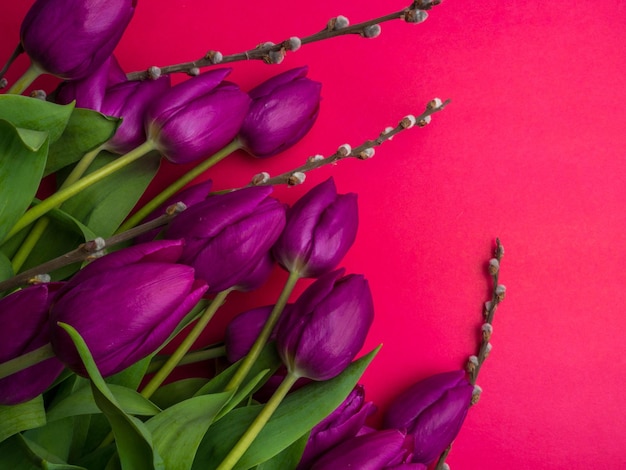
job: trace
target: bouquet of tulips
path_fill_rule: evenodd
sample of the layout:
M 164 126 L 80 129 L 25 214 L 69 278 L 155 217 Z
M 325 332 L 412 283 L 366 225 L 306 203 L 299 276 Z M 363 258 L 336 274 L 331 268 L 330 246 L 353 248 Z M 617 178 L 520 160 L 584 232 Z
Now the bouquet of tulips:
M 369 426 L 374 409 L 358 380 L 377 350 L 358 358 L 374 316 L 372 296 L 366 277 L 337 268 L 356 238 L 358 219 L 356 194 L 339 194 L 332 178 L 314 187 L 289 208 L 271 195 L 274 184 L 304 184 L 307 171 L 348 158 L 369 159 L 378 145 L 412 126 L 425 126 L 446 103 L 434 98 L 420 116 L 408 116 L 357 148 L 342 144 L 334 155 L 310 157 L 305 165 L 274 177 L 264 173 L 252 175 L 248 187 L 212 193 L 210 178 L 191 185 L 214 164 L 238 149 L 262 159 L 286 151 L 309 131 L 318 116 L 321 84 L 308 78 L 306 67 L 295 68 L 276 75 L 247 92 L 226 79 L 230 69 L 211 67 L 238 59 L 212 50 L 202 60 L 129 74 L 122 70 L 112 53 L 134 13 L 136 0 L 36 0 L 22 23 L 20 42 L 11 60 L 25 52 L 30 58 L 30 69 L 0 95 L 0 443 L 0 468 L 99 469 L 409 469 L 444 468 L 447 453 L 479 391 L 475 379 L 490 350 L 491 322 L 506 289 L 497 281 L 503 250 L 498 240 L 488 269 L 493 279 L 493 294 L 484 307 L 485 316 L 478 353 L 470 357 L 466 369 L 444 372 L 422 380 L 399 395 L 385 414 L 381 430 Z M 279 44 L 266 43 L 239 55 L 275 64 L 304 43 L 352 33 L 374 38 L 380 31 L 379 22 L 397 18 L 418 24 L 438 1 L 417 0 L 398 13 L 351 26 L 344 17 L 333 18 L 322 32 L 305 40 L 293 37 Z M 290 273 L 274 304 L 244 311 L 231 320 L 222 344 L 191 350 L 231 291 L 259 290 L 276 263 Z M 190 164 L 190 171 L 140 207 L 134 207 L 157 172 L 161 157 L 175 164 Z M 178 365 L 209 362 L 216 372 L 209 378 L 170 376 Z M 41 73 L 63 79 L 55 90 L 21 95 Z M 296 300 L 291 297 L 300 279 L 313 280 Z M 53 191 L 41 192 L 42 179 L 51 175 L 57 183 Z M 191 78 L 172 86 L 171 73 L 186 72 Z M 174 353 L 159 353 L 166 344 Z

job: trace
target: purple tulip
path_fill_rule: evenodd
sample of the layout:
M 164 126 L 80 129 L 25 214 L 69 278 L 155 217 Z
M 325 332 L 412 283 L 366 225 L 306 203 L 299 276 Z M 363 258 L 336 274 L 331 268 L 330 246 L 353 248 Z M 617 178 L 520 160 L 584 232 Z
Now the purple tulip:
M 356 237 L 358 222 L 357 195 L 353 193 L 338 196 L 333 178 L 329 179 L 313 188 L 301 198 L 288 210 L 286 227 L 273 249 L 273 254 L 280 265 L 290 272 L 297 272 L 303 277 L 317 277 L 330 271 L 336 267 L 352 245 Z
M 233 363 L 243 358 L 248 353 L 264 326 L 274 306 L 275 305 L 269 305 L 251 309 L 241 313 L 234 317 L 229 323 L 226 329 L 224 341 L 226 349 L 226 356 L 229 362 Z M 283 315 L 287 315 L 292 304 L 287 304 L 283 311 Z M 276 327 L 269 337 L 269 341 L 273 341 L 276 337 Z
M 239 136 L 245 150 L 257 157 L 270 157 L 283 151 L 295 144 L 309 131 L 318 116 L 319 110 L 321 84 L 306 78 L 308 66 L 292 69 L 271 78 L 250 91 L 249 95 L 252 99 L 249 111 L 243 123 Z
M 354 469 L 363 470 L 404 469 L 426 470 L 426 466 L 419 464 L 410 464 L 406 462 L 410 455 L 410 451 L 407 447 L 406 436 L 401 432 L 395 429 L 374 432 L 366 434 L 347 440 L 333 448 L 317 460 L 309 469 L 314 470 L 350 470 Z
M 77 80 L 65 81 L 60 84 L 56 91 L 55 98 L 55 102 L 59 104 L 68 104 L 75 100 L 76 107 L 92 109 L 93 110 L 100 111 L 105 94 L 106 89 L 115 85 L 126 81 L 126 75 L 113 55 L 110 55 L 95 71 L 84 78 Z
M 137 0 L 37 0 L 29 10 L 21 26 L 20 34 L 22 46 L 33 62 L 41 70 L 64 79 L 81 79 L 94 72 L 112 53 L 134 13 Z
M 123 119 L 113 137 L 106 142 L 104 149 L 117 154 L 125 154 L 146 141 L 144 122 L 147 108 L 153 104 L 154 100 L 164 94 L 170 87 L 170 80 L 168 75 L 155 80 L 137 81 L 128 81 L 115 59 L 111 57 L 93 74 L 81 80 L 68 82 L 59 88 L 56 99 L 61 105 L 76 100 L 77 107 L 86 107 L 110 116 Z
M 413 461 L 428 464 L 436 460 L 440 455 L 452 442 L 460 430 L 471 403 L 473 387 L 467 379 L 465 371 L 459 370 L 431 376 L 416 383 L 396 398 L 387 411 L 384 418 L 384 427 L 404 430 L 414 438 L 414 450 Z
M 340 406 L 312 429 L 299 465 L 297 469 L 306 469 L 313 460 L 331 448 L 348 439 L 356 436 L 364 426 L 366 418 L 375 412 L 376 408 L 372 401 L 365 403 L 365 394 L 363 386 L 357 385 Z
M 50 342 L 47 328 L 49 307 L 60 284 L 56 283 L 48 285 L 44 284 L 28 287 L 0 299 L 0 323 L 2 327 L 0 331 L 0 363 L 10 360 L 43 346 Z M 51 358 L 0 380 L 0 405 L 13 405 L 27 401 L 41 394 L 53 383 L 63 370 L 64 366 L 57 358 Z
M 211 71 L 190 79 L 173 87 L 165 93 L 149 108 L 147 118 L 145 122 L 147 135 L 156 145 L 161 154 L 174 163 L 189 163 L 212 155 L 234 139 L 238 132 L 248 110 L 250 99 L 236 84 L 222 80 L 230 73 L 230 69 L 220 69 Z
M 185 189 L 171 197 L 144 219 L 143 223 L 153 220 L 165 214 L 167 209 L 176 203 L 181 202 L 188 208 L 206 199 L 210 192 L 212 185 L 212 180 L 207 181 L 191 186 Z M 164 228 L 160 227 L 142 234 L 135 238 L 136 242 L 141 243 L 153 240 Z
M 205 280 L 209 285 L 208 293 L 215 293 L 231 288 L 248 289 L 261 283 L 267 276 L 268 253 L 283 229 L 285 222 L 285 207 L 270 195 L 272 188 L 258 186 L 213 196 L 184 211 L 172 220 L 165 233 L 166 238 L 183 238 L 186 242 L 181 261 L 194 267 L 198 277 Z
M 346 368 L 363 345 L 374 315 L 372 298 L 368 283 L 362 275 L 349 275 L 341 278 L 344 270 L 338 270 L 321 277 L 304 291 L 295 303 L 288 315 L 283 317 L 277 329 L 277 348 L 283 362 L 291 373 L 316 380 L 326 380 L 336 376 Z
M 51 310 L 51 343 L 57 356 L 78 374 L 85 375 L 85 369 L 69 336 L 56 322 L 64 322 L 74 327 L 85 340 L 101 373 L 104 377 L 117 373 L 154 352 L 160 347 L 187 313 L 192 309 L 202 296 L 206 289 L 205 283 L 195 279 L 193 268 L 176 263 L 182 253 L 183 242 L 179 240 L 166 240 L 141 244 L 112 253 L 94 261 L 74 276 L 59 293 Z

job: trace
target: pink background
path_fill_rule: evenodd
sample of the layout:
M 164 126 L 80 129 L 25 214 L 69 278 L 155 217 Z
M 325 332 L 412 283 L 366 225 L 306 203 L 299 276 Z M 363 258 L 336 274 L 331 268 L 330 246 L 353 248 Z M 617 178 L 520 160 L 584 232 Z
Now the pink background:
M 314 184 L 333 175 L 341 192 L 359 192 L 361 224 L 357 242 L 343 264 L 352 272 L 366 273 L 373 290 L 378 315 L 365 348 L 385 345 L 364 378 L 368 396 L 383 408 L 393 395 L 416 379 L 463 366 L 468 355 L 474 353 L 489 283 L 483 271 L 495 237 L 500 237 L 506 250 L 501 277 L 509 292 L 494 321 L 493 351 L 478 379 L 484 391 L 481 402 L 471 410 L 448 460 L 454 470 L 626 468 L 626 408 L 623 403 L 626 284 L 625 146 L 626 4 L 617 0 L 575 6 L 570 2 L 464 2 L 447 0 L 421 25 L 387 22 L 379 39 L 345 37 L 304 47 L 279 66 L 250 63 L 235 64 L 231 78 L 247 90 L 274 73 L 308 63 L 311 78 L 323 82 L 323 105 L 317 125 L 298 146 L 272 160 L 253 160 L 242 153 L 230 157 L 210 173 L 218 188 L 241 186 L 260 170 L 276 174 L 299 165 L 313 153 L 332 154 L 340 143 L 358 144 L 410 113 L 418 114 L 432 97 L 453 100 L 425 129 L 412 129 L 380 147 L 372 161 L 348 161 L 310 174 L 304 187 L 276 190 L 279 198 L 290 203 Z M 408 1 L 320 0 L 304 4 L 267 1 L 210 2 L 153 0 L 140 2 L 134 20 L 116 52 L 127 71 L 197 59 L 211 48 L 227 53 L 240 52 L 259 43 L 318 32 L 330 17 L 343 14 L 355 23 L 407 6 Z M 31 2 L 11 2 L 1 10 L 1 60 L 7 58 L 17 41 L 20 21 Z M 273 302 L 285 274 L 277 269 L 268 288 L 259 294 L 237 295 L 222 314 L 222 320 L 242 306 Z M 161 175 L 159 185 L 174 180 L 182 169 L 167 166 Z M 12 79 L 27 66 L 21 59 L 8 76 Z M 40 88 L 55 81 L 49 79 L 38 82 Z

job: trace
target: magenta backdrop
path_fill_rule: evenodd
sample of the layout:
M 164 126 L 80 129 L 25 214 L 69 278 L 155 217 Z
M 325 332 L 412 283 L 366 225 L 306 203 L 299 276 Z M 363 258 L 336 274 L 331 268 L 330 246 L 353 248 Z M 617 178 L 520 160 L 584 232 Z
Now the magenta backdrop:
M 507 300 L 496 314 L 492 353 L 478 380 L 484 391 L 480 404 L 472 409 L 448 459 L 452 468 L 469 470 L 626 468 L 625 350 L 626 258 L 626 164 L 625 151 L 626 3 L 609 0 L 581 8 L 566 2 L 465 2 L 446 0 L 424 24 L 386 23 L 379 39 L 345 37 L 304 47 L 276 67 L 257 63 L 236 63 L 231 78 L 246 90 L 278 71 L 308 63 L 311 77 L 323 83 L 323 105 L 317 125 L 299 145 L 272 160 L 255 160 L 238 153 L 217 166 L 210 174 L 219 189 L 245 184 L 258 171 L 278 172 L 290 169 L 314 153 L 330 154 L 342 143 L 356 145 L 410 113 L 418 114 L 432 97 L 453 100 L 426 128 L 410 130 L 381 147 L 372 161 L 350 161 L 311 174 L 303 187 L 277 190 L 278 197 L 290 203 L 311 186 L 333 175 L 341 192 L 359 192 L 361 226 L 356 243 L 343 264 L 352 272 L 366 273 L 373 289 L 377 316 L 365 349 L 385 344 L 364 378 L 368 396 L 383 408 L 393 395 L 417 378 L 460 367 L 475 349 L 488 282 L 483 269 L 497 235 L 506 247 L 501 280 L 508 288 Z M 408 5 L 408 1 L 320 0 L 300 5 L 274 1 L 207 2 L 202 0 L 143 0 L 116 53 L 127 71 L 196 59 L 212 48 L 229 54 L 251 48 L 260 42 L 310 34 L 323 28 L 329 18 L 343 13 L 355 23 Z M 20 21 L 31 2 L 5 2 L 0 20 L 2 62 L 17 43 Z M 259 295 L 235 296 L 220 321 L 242 306 L 272 302 L 285 275 L 276 269 L 271 286 Z M 175 179 L 184 169 L 165 166 L 157 186 Z M 12 79 L 27 66 L 21 59 L 7 76 Z M 40 88 L 56 82 L 49 79 L 37 82 Z

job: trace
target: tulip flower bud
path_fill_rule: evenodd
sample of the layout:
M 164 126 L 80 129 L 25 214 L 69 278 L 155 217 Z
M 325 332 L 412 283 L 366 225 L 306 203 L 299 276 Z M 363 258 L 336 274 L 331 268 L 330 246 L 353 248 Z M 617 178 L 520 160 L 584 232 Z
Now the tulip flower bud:
M 252 309 L 239 314 L 232 319 L 226 328 L 224 341 L 226 349 L 226 356 L 229 362 L 233 363 L 241 359 L 248 353 L 258 336 L 266 322 L 274 306 L 270 305 Z M 270 340 L 275 339 L 275 334 L 271 333 Z
M 76 107 L 92 109 L 93 110 L 100 111 L 105 94 L 106 89 L 115 85 L 126 81 L 126 75 L 113 55 L 110 55 L 95 71 L 84 78 L 77 80 L 65 81 L 61 83 L 55 92 L 55 102 L 59 104 L 68 104 L 75 100 Z
M 368 283 L 362 275 L 349 275 L 341 278 L 344 270 L 337 270 L 321 277 L 306 289 L 295 303 L 288 316 L 283 316 L 277 330 L 277 349 L 284 363 L 292 374 L 317 380 L 327 380 L 337 375 L 347 367 L 363 345 L 374 315 L 372 298 Z
M 298 467 L 300 470 L 308 468 L 311 462 L 329 449 L 348 439 L 355 437 L 363 427 L 367 417 L 375 412 L 376 408 L 373 402 L 364 403 L 365 393 L 362 385 L 357 385 L 340 406 L 312 429 L 303 454 Z
M 336 267 L 352 245 L 356 237 L 358 222 L 357 195 L 353 193 L 338 196 L 333 178 L 329 179 L 313 188 L 295 203 L 287 213 L 287 222 L 284 230 L 273 249 L 274 256 L 280 265 L 290 272 L 297 272 L 303 277 L 317 277 L 332 270 Z
M 428 464 L 436 460 L 439 456 L 451 443 L 458 433 L 461 427 L 471 403 L 473 387 L 467 379 L 464 371 L 460 370 L 439 374 L 429 377 L 416 383 L 396 398 L 387 411 L 384 418 L 384 427 L 404 430 L 414 438 L 413 462 Z
M 407 449 L 405 434 L 395 429 L 372 432 L 347 440 L 333 448 L 316 461 L 309 469 L 314 470 L 349 470 L 353 469 L 366 470 L 405 469 L 426 470 L 426 465 L 407 463 L 407 459 L 410 458 L 410 449 Z
M 134 13 L 137 0 L 92 0 L 87 2 L 80 0 L 37 0 L 29 10 L 21 26 L 20 35 L 23 48 L 37 67 L 48 73 L 67 80 L 81 79 L 94 72 L 112 53 Z
M 117 129 L 115 135 L 105 144 L 104 149 L 117 154 L 124 154 L 145 142 L 146 138 L 144 123 L 147 108 L 153 104 L 154 100 L 164 94 L 170 87 L 170 80 L 168 75 L 155 80 L 137 81 L 127 81 L 115 59 L 111 57 L 99 68 L 97 72 L 81 80 L 69 82 L 60 87 L 57 93 L 56 101 L 61 104 L 69 103 L 75 99 L 77 107 L 86 107 L 110 116 L 121 118 L 122 122 Z M 120 72 L 123 78 L 120 81 Z
M 171 334 L 182 319 L 198 302 L 206 290 L 206 283 L 195 279 L 193 268 L 176 263 L 182 252 L 183 241 L 178 240 L 162 240 L 138 245 L 109 254 L 92 262 L 73 277 L 59 293 L 51 310 L 51 342 L 56 355 L 75 372 L 82 375 L 86 374 L 81 360 L 69 336 L 56 322 L 68 323 L 79 332 L 86 342 L 102 375 L 106 377 L 122 370 L 156 351 Z
M 254 287 L 264 280 L 257 277 L 267 275 L 267 259 L 263 260 L 280 234 L 285 224 L 285 207 L 270 195 L 272 187 L 250 187 L 228 193 L 212 196 L 179 214 L 170 224 L 165 233 L 165 237 L 169 239 L 182 238 L 186 241 L 181 261 L 194 267 L 198 277 L 205 280 L 209 285 L 208 293 L 216 293 L 233 287 L 247 289 Z
M 39 348 L 49 343 L 48 316 L 49 307 L 60 284 L 41 284 L 23 289 L 0 299 L 0 359 L 0 363 L 10 360 Z M 34 398 L 45 391 L 56 380 L 65 366 L 56 358 L 51 358 L 11 375 L 0 380 L 0 405 L 14 405 Z
M 318 115 L 319 110 L 321 83 L 306 78 L 308 66 L 292 69 L 271 78 L 249 92 L 252 102 L 239 134 L 240 139 L 246 151 L 257 157 L 270 157 L 287 149 L 299 141 L 312 127 Z
M 147 136 L 154 142 L 158 150 L 169 160 L 175 163 L 188 163 L 210 156 L 230 142 L 237 134 L 248 110 L 250 99 L 236 84 L 222 80 L 230 73 L 230 69 L 220 69 L 201 74 L 175 86 L 165 93 L 149 108 L 145 123 Z
M 167 209 L 171 206 L 179 202 L 184 204 L 186 209 L 206 199 L 210 192 L 212 185 L 212 180 L 207 181 L 193 185 L 181 191 L 168 199 L 144 219 L 143 223 L 151 221 L 165 214 Z M 164 228 L 160 227 L 142 234 L 135 238 L 137 242 L 141 243 L 153 240 Z

